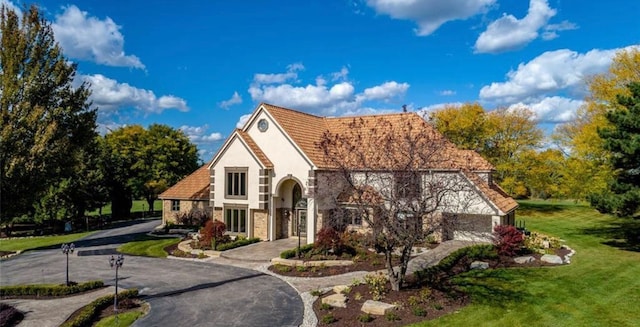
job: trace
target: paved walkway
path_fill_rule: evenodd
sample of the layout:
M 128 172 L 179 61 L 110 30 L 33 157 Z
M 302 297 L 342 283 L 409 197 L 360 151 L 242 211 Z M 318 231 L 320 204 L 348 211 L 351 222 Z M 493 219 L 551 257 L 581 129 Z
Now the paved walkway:
M 4 300 L 2 302 L 13 306 L 25 313 L 25 317 L 19 325 L 21 327 L 56 327 L 61 325 L 72 313 L 98 298 L 115 293 L 115 287 L 111 286 L 102 289 L 76 296 L 47 300 L 14 299 Z
M 260 262 L 270 262 L 271 258 L 279 257 L 281 252 L 298 247 L 299 242 L 298 238 L 287 238 L 268 242 L 260 242 L 230 250 L 225 251 L 221 253 L 221 257 L 234 260 Z M 307 240 L 303 237 L 300 241 L 300 245 L 305 245 Z

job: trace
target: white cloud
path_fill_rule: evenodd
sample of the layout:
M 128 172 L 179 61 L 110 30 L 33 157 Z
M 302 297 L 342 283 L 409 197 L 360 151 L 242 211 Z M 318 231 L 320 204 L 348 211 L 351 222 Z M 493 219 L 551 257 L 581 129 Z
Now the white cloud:
M 57 16 L 52 26 L 57 40 L 67 56 L 82 60 L 90 60 L 102 65 L 137 68 L 144 69 L 145 67 L 138 57 L 134 55 L 126 55 L 124 51 L 124 38 L 120 31 L 121 27 L 116 24 L 111 18 L 107 17 L 103 20 L 89 16 L 87 12 L 82 11 L 74 5 L 67 6 L 63 13 Z
M 3 5 L 8 9 L 13 11 L 20 17 L 22 16 L 22 12 L 20 8 L 10 1 L 8 0 L 0 0 L 0 6 L 4 6 Z
M 296 86 L 289 84 L 282 84 L 275 86 L 270 85 L 266 86 L 262 86 L 252 85 L 249 90 L 253 100 L 259 102 L 266 102 L 288 107 L 304 110 L 309 110 L 332 107 L 342 102 L 348 101 L 353 97 L 354 88 L 349 82 L 343 82 L 329 87 L 325 85 L 316 85 Z
M 210 143 L 222 140 L 224 138 L 222 134 L 217 132 L 211 133 L 207 133 L 208 125 L 200 126 L 192 126 L 182 125 L 179 129 L 183 131 L 192 142 L 200 144 L 205 143 Z
M 564 91 L 581 96 L 585 96 L 585 78 L 592 75 L 605 72 L 608 68 L 615 53 L 623 48 L 605 50 L 595 49 L 585 53 L 580 53 L 566 49 L 545 52 L 528 62 L 519 64 L 518 68 L 507 73 L 507 82 L 495 82 L 481 88 L 480 93 L 480 99 L 486 101 L 493 101 L 500 104 L 528 101 L 553 92 Z M 624 49 L 629 49 L 636 46 L 631 46 Z
M 232 106 L 235 105 L 240 104 L 242 103 L 242 99 L 236 90 L 230 99 L 222 101 L 219 105 L 222 108 L 227 109 Z
M 439 92 L 440 95 L 445 96 L 452 96 L 456 94 L 456 91 L 452 90 L 443 90 Z
M 576 116 L 576 112 L 579 107 L 584 104 L 584 101 L 557 96 L 553 96 L 549 97 L 546 97 L 539 101 L 527 103 L 520 102 L 510 105 L 509 108 L 526 107 L 530 109 L 534 112 L 536 121 L 543 123 L 564 123 L 573 120 Z
M 490 24 L 484 32 L 480 34 L 475 44 L 475 51 L 478 53 L 497 53 L 521 48 L 538 37 L 538 30 L 547 24 L 548 20 L 556 14 L 556 10 L 549 7 L 547 0 L 531 0 L 529 9 L 527 14 L 523 19 L 518 19 L 512 15 L 505 14 L 500 18 Z M 553 30 L 558 31 L 559 29 Z
M 419 108 L 416 112 L 417 113 L 421 116 L 427 120 L 430 114 L 430 113 L 444 108 L 449 106 L 458 107 L 463 105 L 465 103 L 459 102 L 450 102 L 448 103 L 442 103 L 434 104 L 427 106 Z
M 418 24 L 417 34 L 421 36 L 430 35 L 443 24 L 449 21 L 466 19 L 475 15 L 486 12 L 497 0 L 447 0 L 441 1 L 429 0 L 425 1 L 411 0 L 367 0 L 367 4 L 371 7 L 379 14 L 384 14 L 396 19 L 402 19 L 414 21 Z
M 255 74 L 253 79 L 254 83 L 259 84 L 276 84 L 283 83 L 290 80 L 295 80 L 298 76 L 297 72 L 304 70 L 304 66 L 300 63 L 295 63 L 287 66 L 287 70 L 285 73 L 269 74 L 259 73 Z
M 106 77 L 100 74 L 93 75 L 79 75 L 74 83 L 89 82 L 92 93 L 90 98 L 94 105 L 98 106 L 102 113 L 115 113 L 119 110 L 124 108 L 131 107 L 144 111 L 146 113 L 160 113 L 167 109 L 176 109 L 180 111 L 188 111 L 189 109 L 185 100 L 171 95 L 164 95 L 159 98 L 155 95 L 153 91 L 137 88 L 125 83 L 120 83 L 115 80 Z
M 348 77 L 349 72 L 348 68 L 343 66 L 340 71 L 331 73 L 332 79 L 332 81 L 343 81 L 347 80 L 347 75 Z
M 552 40 L 558 37 L 557 31 L 573 30 L 578 29 L 578 26 L 575 24 L 565 20 L 559 24 L 550 24 L 546 26 L 545 25 L 544 31 L 542 35 L 543 40 Z
M 240 128 L 239 129 L 243 128 L 247 121 L 248 121 L 252 114 L 246 114 L 241 116 L 236 124 L 236 128 Z
M 409 84 L 405 83 L 398 83 L 394 81 L 386 82 L 380 85 L 365 89 L 364 92 L 356 96 L 356 101 L 359 102 L 374 100 L 388 100 L 395 97 L 404 95 L 409 88 Z

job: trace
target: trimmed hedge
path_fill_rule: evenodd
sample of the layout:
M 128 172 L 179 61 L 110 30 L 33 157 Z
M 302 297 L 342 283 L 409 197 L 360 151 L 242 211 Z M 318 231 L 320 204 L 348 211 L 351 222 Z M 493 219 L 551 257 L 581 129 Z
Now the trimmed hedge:
M 283 259 L 287 259 L 295 257 L 297 253 L 297 246 L 296 248 L 288 250 L 283 251 L 279 256 Z M 307 244 L 300 247 L 300 252 L 303 254 L 309 252 L 314 248 L 314 244 Z
M 90 326 L 99 315 L 100 311 L 108 307 L 113 304 L 114 295 L 109 295 L 97 299 L 79 310 L 81 311 L 71 320 L 66 321 L 59 327 L 83 327 Z M 138 289 L 129 289 L 118 293 L 118 302 L 128 298 L 136 298 L 138 294 Z
M 260 242 L 260 238 L 252 238 L 246 239 L 242 238 L 244 239 L 238 239 L 232 242 L 228 243 L 224 243 L 217 246 L 217 250 L 219 251 L 223 251 L 228 250 L 239 247 L 255 243 Z
M 453 268 L 457 266 L 460 262 L 464 260 L 464 265 L 467 266 L 473 261 L 487 259 L 494 259 L 498 258 L 497 251 L 493 245 L 476 245 L 468 247 L 462 248 L 455 251 L 440 261 L 437 265 L 415 272 L 415 275 L 419 281 L 434 283 L 439 283 L 443 278 L 451 276 L 460 272 L 454 272 Z
M 53 285 L 39 284 L 27 285 L 5 286 L 0 287 L 0 297 L 27 296 L 65 296 L 83 292 L 103 287 L 104 283 L 100 280 L 96 280 L 74 285 L 67 286 L 65 285 Z

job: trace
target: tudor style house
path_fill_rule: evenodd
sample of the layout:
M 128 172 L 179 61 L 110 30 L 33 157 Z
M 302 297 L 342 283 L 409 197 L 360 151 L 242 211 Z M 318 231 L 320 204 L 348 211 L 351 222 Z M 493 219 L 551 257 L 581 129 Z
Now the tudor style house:
M 225 222 L 229 234 L 238 234 L 270 240 L 299 236 L 306 237 L 307 243 L 312 243 L 330 210 L 317 196 L 321 187 L 332 187 L 332 183 L 319 183 L 318 177 L 334 169 L 327 161 L 319 144 L 325 132 L 338 133 L 354 126 L 349 124 L 355 117 L 321 117 L 264 103 L 259 105 L 242 128 L 233 132 L 210 162 L 160 195 L 163 202 L 163 222 L 172 221 L 177 212 L 197 209 L 211 210 L 213 218 Z M 454 216 L 460 219 L 473 220 L 472 228 L 461 227 L 440 233 L 443 238 L 465 239 L 489 236 L 496 224 L 513 224 L 517 203 L 493 182 L 491 176 L 494 168 L 474 151 L 460 150 L 450 145 L 448 151 L 450 160 L 441 167 L 428 167 L 429 171 L 437 171 L 442 175 L 469 186 L 463 198 L 472 200 L 473 205 L 456 207 L 451 205 L 442 208 L 440 214 L 443 220 Z M 416 113 L 400 113 L 396 114 L 356 117 L 364 119 L 387 119 L 391 121 L 403 115 L 431 133 L 439 134 Z M 361 226 L 362 220 L 354 219 L 349 223 Z

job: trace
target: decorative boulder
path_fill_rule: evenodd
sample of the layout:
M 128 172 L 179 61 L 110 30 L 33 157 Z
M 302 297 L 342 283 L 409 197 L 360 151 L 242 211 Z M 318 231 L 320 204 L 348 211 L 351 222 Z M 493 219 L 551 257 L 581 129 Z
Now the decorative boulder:
M 482 269 L 480 270 L 488 269 L 489 267 L 489 263 L 481 261 L 475 261 L 471 263 L 470 268 L 471 269 Z
M 345 285 L 337 285 L 333 287 L 333 289 L 334 293 L 339 294 L 344 293 L 342 292 L 349 288 L 349 286 Z
M 544 254 L 540 259 L 541 261 L 553 264 L 563 264 L 563 262 L 562 258 L 556 255 Z
M 535 258 L 532 256 L 520 256 L 522 257 L 518 257 L 514 258 L 514 262 L 515 262 L 518 264 L 522 264 L 529 263 L 535 261 Z
M 333 307 L 337 307 L 346 308 L 346 304 L 347 298 L 342 294 L 334 294 L 321 299 L 323 304 L 325 303 Z
M 392 310 L 396 310 L 396 306 L 394 305 L 378 301 L 371 300 L 367 300 L 362 306 L 361 311 L 362 311 L 369 314 L 376 315 L 385 315 Z

